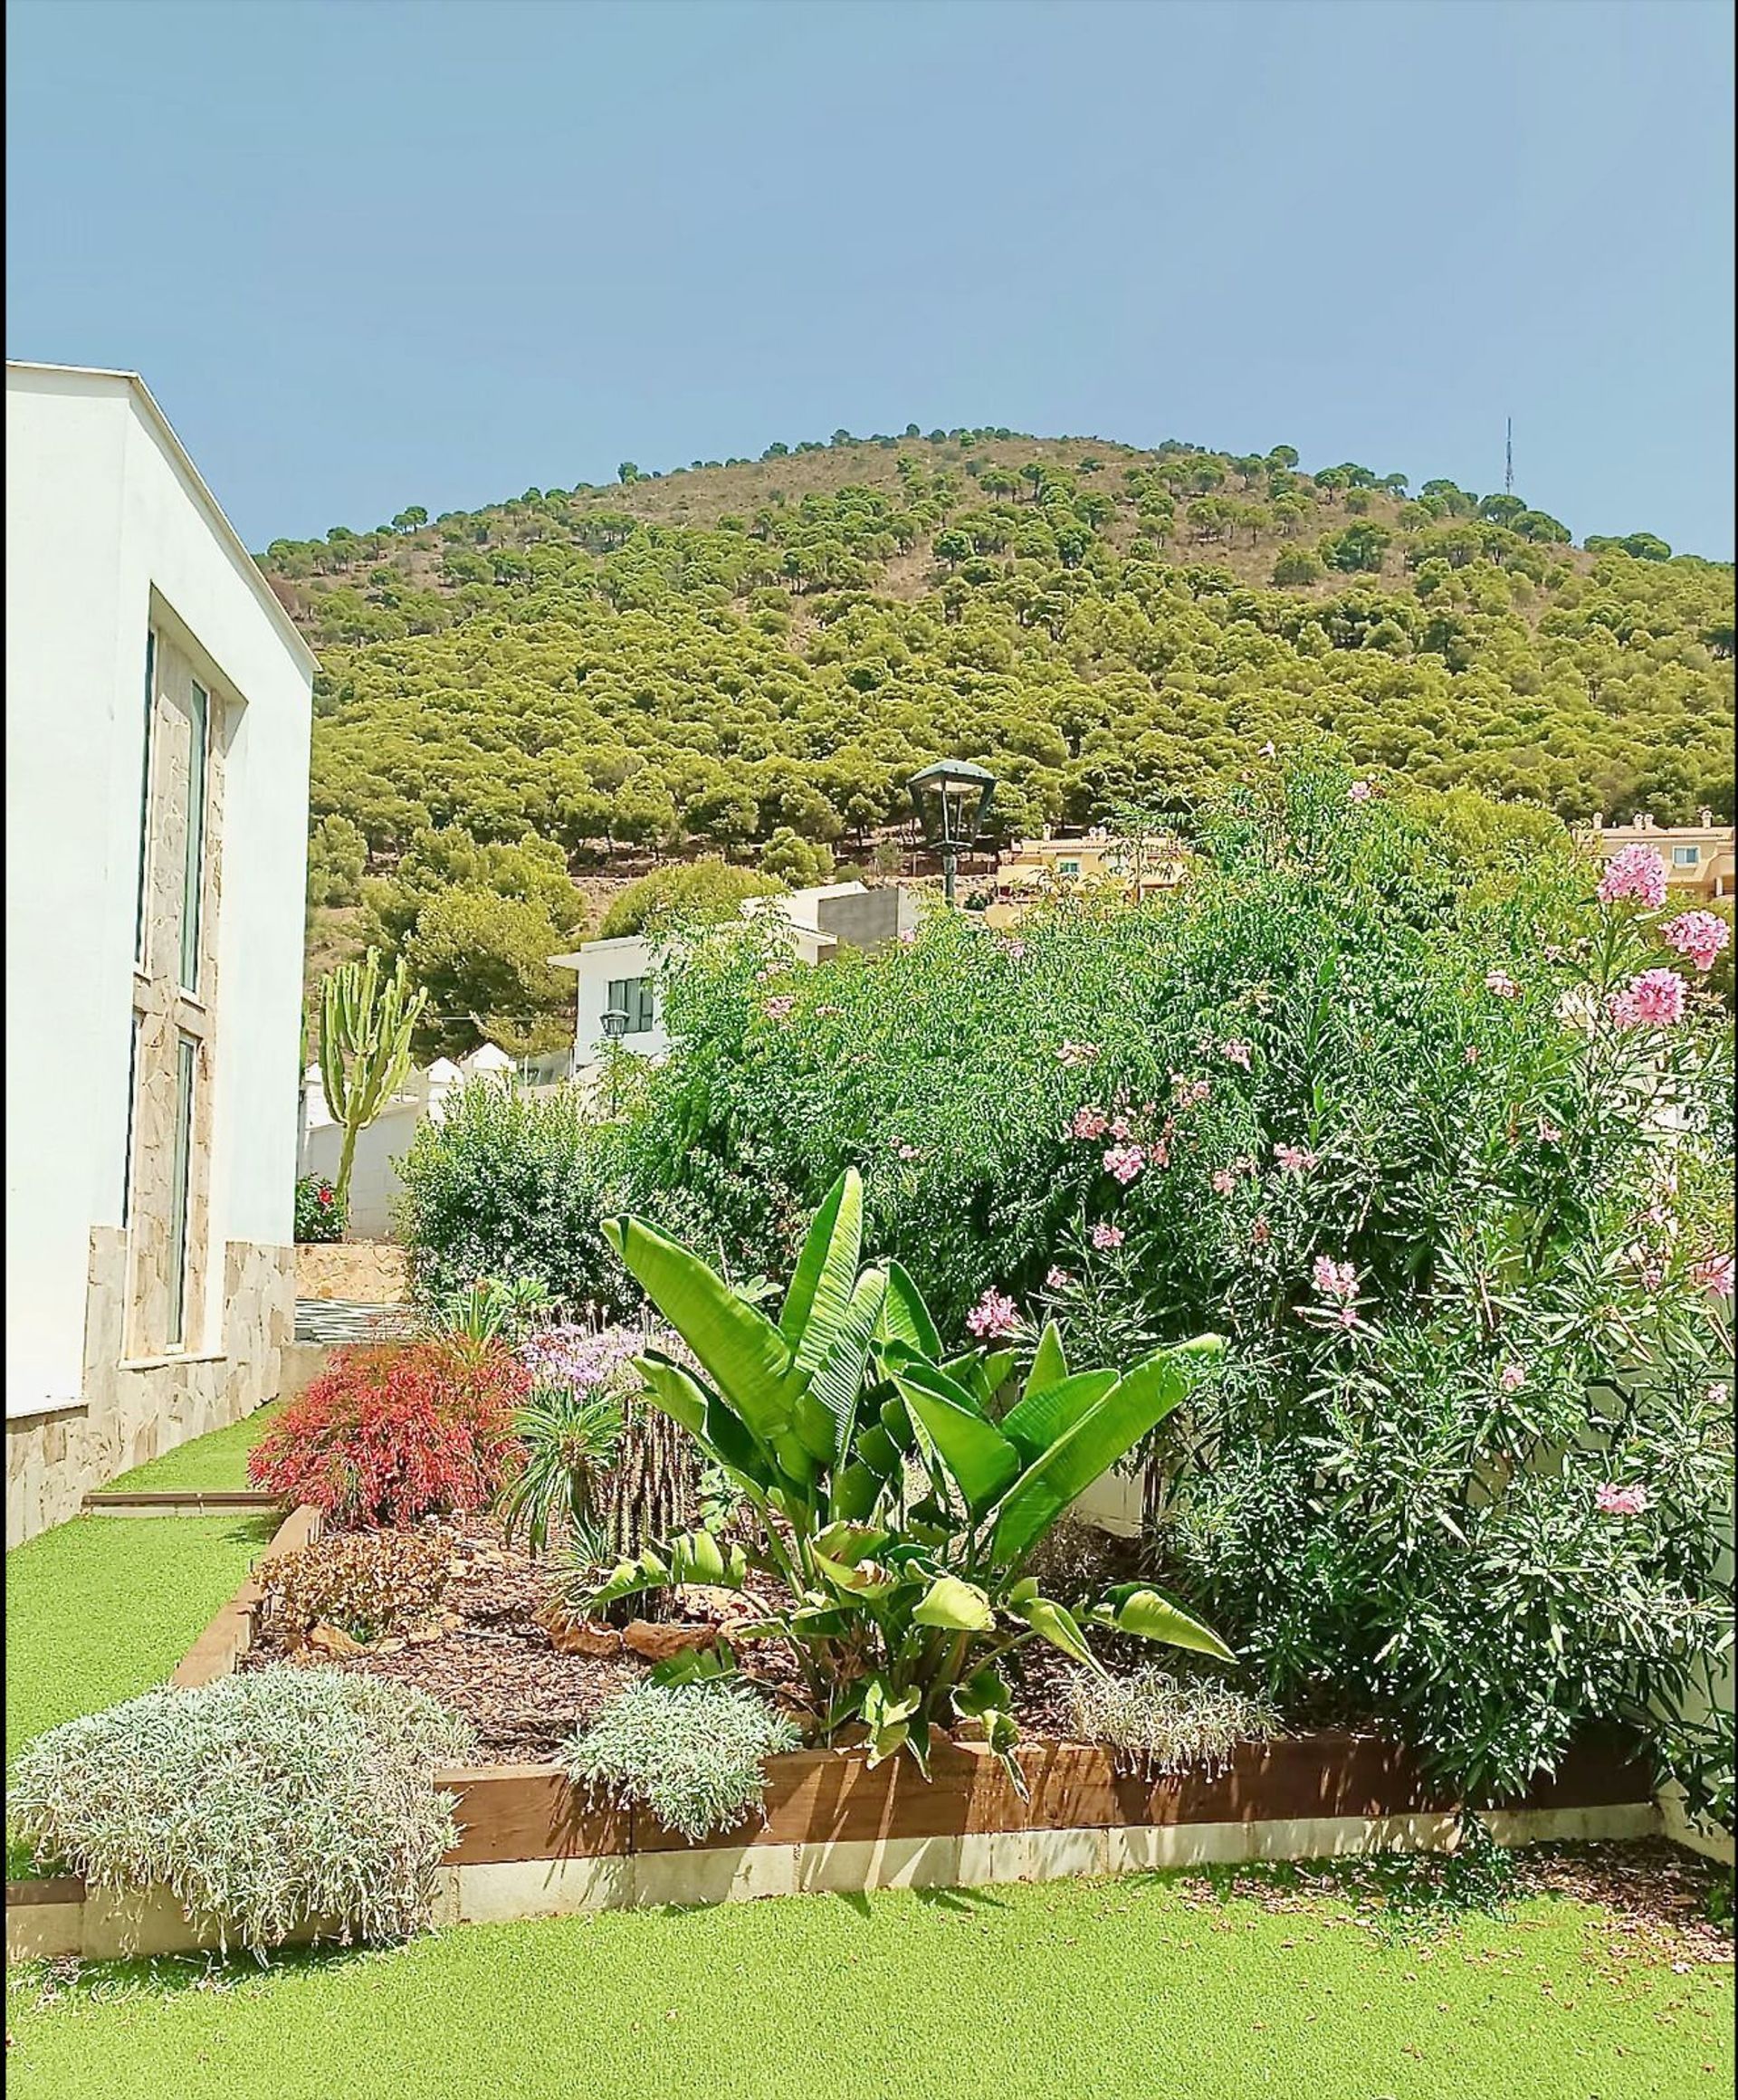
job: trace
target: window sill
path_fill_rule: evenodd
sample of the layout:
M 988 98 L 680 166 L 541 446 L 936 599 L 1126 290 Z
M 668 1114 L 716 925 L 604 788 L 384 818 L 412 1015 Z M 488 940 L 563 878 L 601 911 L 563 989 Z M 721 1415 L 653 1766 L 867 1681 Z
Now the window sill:
M 79 1396 L 50 1398 L 14 1406 L 8 1404 L 6 1418 L 7 1427 L 33 1425 L 48 1419 L 87 1416 L 88 1406 Z
M 226 1351 L 220 1350 L 199 1351 L 178 1351 L 137 1359 L 122 1359 L 117 1368 L 127 1372 L 141 1372 L 176 1366 L 223 1362 L 227 1360 Z

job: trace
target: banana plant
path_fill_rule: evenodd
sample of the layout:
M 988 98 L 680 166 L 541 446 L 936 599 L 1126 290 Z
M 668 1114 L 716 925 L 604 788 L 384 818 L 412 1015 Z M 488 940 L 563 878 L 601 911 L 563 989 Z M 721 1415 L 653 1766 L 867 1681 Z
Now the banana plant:
M 1017 1360 L 1007 1351 L 945 1356 L 936 1325 L 912 1278 L 897 1262 L 862 1263 L 863 1189 L 854 1169 L 836 1181 L 814 1217 L 776 1321 L 686 1248 L 637 1217 L 605 1222 L 608 1242 L 692 1353 L 697 1371 L 653 1349 L 636 1361 L 651 1398 L 690 1433 L 756 1513 L 751 1543 L 726 1546 L 702 1532 L 666 1540 L 579 1587 L 572 1601 L 592 1611 L 625 1596 L 695 1582 L 742 1589 L 757 1578 L 781 1594 L 778 1607 L 743 1634 L 783 1637 L 797 1656 L 823 1740 L 851 1725 L 865 1732 L 872 1764 L 902 1749 L 925 1769 L 931 1727 L 973 1722 L 1019 1782 L 1006 1656 L 1033 1638 L 1046 1641 L 1083 1666 L 1098 1669 L 1088 1633 L 1104 1628 L 1232 1660 L 1213 1630 L 1147 1583 L 1124 1583 L 1086 1600 L 1049 1598 L 1027 1568 L 1036 1548 L 1074 1499 L 1162 1422 L 1185 1397 L 1195 1371 L 1223 1345 L 1211 1335 L 1153 1355 L 1128 1370 L 1070 1370 L 1054 1322 L 1045 1329 L 1014 1404 L 998 1412 Z
M 409 1065 L 413 1032 L 426 1003 L 426 990 L 412 988 L 402 957 L 390 976 L 383 978 L 378 952 L 371 947 L 362 961 L 346 963 L 326 974 L 320 990 L 319 1055 L 323 1090 L 329 1112 L 345 1130 L 335 1190 L 340 1215 L 345 1215 L 358 1139 L 404 1082 Z

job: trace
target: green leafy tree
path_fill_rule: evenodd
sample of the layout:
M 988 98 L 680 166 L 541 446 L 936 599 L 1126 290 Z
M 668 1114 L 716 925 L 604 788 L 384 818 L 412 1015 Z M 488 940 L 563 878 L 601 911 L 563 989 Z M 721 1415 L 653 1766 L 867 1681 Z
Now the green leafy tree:
M 778 874 L 731 864 L 711 855 L 693 862 L 673 863 L 631 883 L 612 903 L 599 925 L 599 938 L 611 939 L 658 929 L 659 924 L 675 921 L 710 922 L 736 918 L 747 899 L 778 892 L 787 885 Z

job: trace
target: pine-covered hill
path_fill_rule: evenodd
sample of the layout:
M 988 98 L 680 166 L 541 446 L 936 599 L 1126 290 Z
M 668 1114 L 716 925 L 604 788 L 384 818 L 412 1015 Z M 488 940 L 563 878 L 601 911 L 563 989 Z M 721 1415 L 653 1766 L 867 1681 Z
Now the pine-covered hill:
M 414 508 L 377 530 L 272 543 L 261 565 L 321 654 L 314 755 L 315 881 L 338 903 L 361 864 L 390 865 L 421 829 L 455 827 L 487 844 L 540 834 L 581 868 L 620 850 L 753 849 L 780 829 L 847 851 L 904 814 L 909 773 L 939 752 L 976 758 L 995 769 L 1009 828 L 1090 820 L 1131 799 L 1186 805 L 1263 745 L 1329 730 L 1370 771 L 1535 801 L 1566 818 L 1649 808 L 1662 822 L 1733 807 L 1732 566 L 1678 556 L 1647 533 L 1575 548 L 1564 525 L 1515 500 L 1346 465 L 1305 473 L 1286 446 L 1265 457 L 983 432 L 909 432 L 644 476 L 628 464 L 618 485 L 547 490 L 434 521 Z

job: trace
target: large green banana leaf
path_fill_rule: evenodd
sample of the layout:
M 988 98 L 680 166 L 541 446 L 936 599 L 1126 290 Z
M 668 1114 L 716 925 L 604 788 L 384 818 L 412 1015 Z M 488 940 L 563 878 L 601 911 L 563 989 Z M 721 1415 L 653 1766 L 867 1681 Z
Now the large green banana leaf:
M 644 1220 L 632 1217 L 604 1221 L 602 1229 L 610 1245 L 687 1344 L 730 1405 L 761 1443 L 781 1456 L 791 1437 L 797 1402 L 807 1382 L 795 1367 L 788 1344 L 778 1328 L 742 1299 L 706 1264 Z
M 788 1290 L 778 1325 L 801 1372 L 812 1374 L 827 1355 L 843 1323 L 858 1275 L 861 1256 L 863 1195 L 860 1175 L 853 1168 L 838 1177 L 813 1218 Z
M 1188 1389 L 1187 1356 L 1208 1353 L 1198 1341 L 1183 1351 L 1166 1351 L 1138 1366 L 1073 1423 L 1009 1487 L 998 1508 L 990 1548 L 998 1560 L 1016 1560 L 1041 1537 L 1065 1509 L 1179 1404 Z
M 878 1327 L 878 1339 L 903 1343 L 931 1361 L 941 1358 L 941 1335 L 915 1283 L 901 1264 L 891 1260 L 885 1265 L 888 1283 L 886 1301 Z
M 886 1272 L 870 1267 L 857 1278 L 831 1346 L 812 1376 L 809 1397 L 826 1410 L 830 1425 L 829 1464 L 837 1470 L 847 1462 L 856 1433 L 857 1413 L 874 1331 L 886 1295 Z
M 1211 1629 L 1148 1584 L 1125 1584 L 1112 1589 L 1091 1616 L 1093 1622 L 1140 1637 L 1208 1655 L 1223 1661 L 1236 1661 L 1236 1656 Z
M 974 1519 L 981 1515 L 1018 1476 L 1021 1464 L 1018 1449 L 972 1406 L 969 1395 L 940 1370 L 913 1366 L 893 1372 L 893 1380 L 908 1408 L 929 1436 L 950 1475 L 958 1484 Z
M 1106 1368 L 1063 1377 L 1057 1383 L 1036 1389 L 1030 1389 L 1001 1421 L 1002 1433 L 1018 1448 L 1023 1464 L 1028 1465 L 1046 1451 L 1119 1382 L 1116 1371 Z

